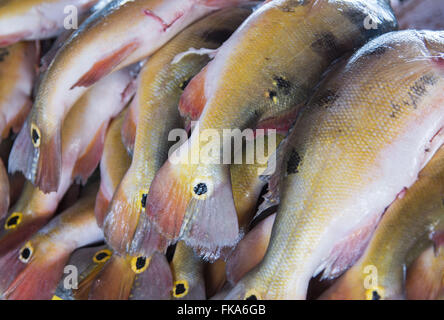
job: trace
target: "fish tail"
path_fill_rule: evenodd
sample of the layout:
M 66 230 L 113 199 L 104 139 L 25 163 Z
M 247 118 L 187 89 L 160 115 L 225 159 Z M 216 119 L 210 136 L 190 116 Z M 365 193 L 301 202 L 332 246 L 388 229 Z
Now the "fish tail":
M 10 190 L 8 174 L 7 173 L 2 160 L 0 160 L 0 219 L 3 219 L 7 213 L 9 207 L 10 199 Z
M 136 277 L 130 294 L 129 299 L 134 300 L 165 300 L 170 299 L 173 285 L 173 278 L 169 263 L 164 255 L 159 253 L 154 253 L 149 260 L 149 266 L 145 264 L 141 270 L 143 269 L 144 271 L 136 273 Z M 132 259 L 140 260 L 140 256 Z M 145 261 L 146 264 L 147 259 Z M 134 268 L 132 268 L 133 272 Z
M 130 106 L 128 111 L 125 116 L 124 120 L 122 124 L 121 133 L 123 145 L 124 145 L 126 149 L 129 154 L 133 154 L 135 140 L 137 124 L 136 115 L 134 110 L 136 107 L 135 101 L 134 99 Z
M 57 250 L 54 245 L 52 250 L 32 252 L 32 249 L 27 248 L 32 244 L 26 244 L 21 248 L 19 254 L 14 258 L 25 265 L 5 291 L 3 297 L 10 300 L 48 300 L 52 298 L 59 282 L 63 274 L 63 269 L 69 258 L 71 250 L 62 246 L 57 246 Z M 24 254 L 24 250 L 31 250 L 27 255 L 27 261 L 23 258 Z M 47 256 L 48 252 L 52 256 Z
M 136 229 L 133 240 L 131 245 L 130 254 L 135 255 L 152 256 L 156 252 L 165 253 L 170 243 L 167 239 L 160 234 L 149 220 L 146 214 L 142 213 L 139 218 L 139 222 Z
M 201 70 L 201 72 L 194 77 L 187 86 L 180 99 L 179 106 L 179 111 L 184 120 L 185 128 L 188 132 L 191 128 L 191 121 L 197 121 L 202 113 L 206 103 L 205 92 L 205 86 L 207 67 L 206 67 Z
M 121 182 L 116 191 L 109 206 L 109 208 L 103 223 L 103 228 L 105 236 L 107 242 L 113 249 L 122 254 L 126 253 L 129 249 L 135 233 L 137 225 L 139 221 L 139 217 L 146 203 L 146 199 L 148 191 L 144 191 L 143 188 L 139 190 L 135 186 L 125 183 L 129 180 L 131 169 Z
M 199 250 L 204 257 L 211 260 L 218 259 L 222 247 L 233 246 L 239 241 L 239 227 L 232 192 L 228 166 L 216 165 L 207 172 L 212 172 L 212 175 L 201 176 L 193 174 L 190 170 L 182 170 L 182 164 L 177 168 L 168 160 L 165 165 L 159 170 L 151 185 L 146 208 L 149 217 L 161 234 L 172 242 L 182 238 L 189 246 Z
M 45 193 L 57 191 L 60 179 L 61 165 L 61 135 L 60 128 L 56 129 L 54 133 L 45 137 L 41 136 L 40 129 L 35 126 L 30 125 L 30 118 L 28 118 L 18 136 L 14 144 L 10 154 L 8 172 L 13 173 L 17 171 L 21 171 L 27 179 L 40 188 Z M 32 133 L 32 139 L 30 136 Z
M 94 280 L 90 290 L 89 299 L 94 300 L 127 300 L 129 296 L 135 277 L 135 273 L 130 270 L 130 261 L 125 257 L 114 254 L 106 264 Z

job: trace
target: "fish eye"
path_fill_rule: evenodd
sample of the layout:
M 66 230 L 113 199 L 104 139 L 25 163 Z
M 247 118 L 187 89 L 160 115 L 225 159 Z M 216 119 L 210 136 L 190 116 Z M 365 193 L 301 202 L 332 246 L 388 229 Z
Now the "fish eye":
M 259 293 L 254 290 L 249 290 L 245 295 L 244 300 L 261 300 L 261 297 L 260 297 Z
M 177 298 L 181 298 L 187 295 L 189 291 L 189 286 L 188 281 L 184 280 L 177 280 L 179 281 L 175 281 L 174 286 L 173 293 L 173 297 Z
M 208 178 L 197 178 L 192 184 L 192 196 L 197 199 L 200 200 L 204 200 L 209 196 L 211 195 L 212 191 L 212 185 L 211 180 L 210 182 Z
M 380 300 L 384 299 L 384 289 L 381 287 L 377 286 L 367 290 L 366 293 L 366 299 L 369 300 Z
M 93 261 L 96 263 L 103 263 L 109 260 L 112 254 L 112 253 L 110 250 L 106 249 L 98 251 L 95 255 L 94 254 Z
M 148 268 L 150 261 L 150 259 L 144 256 L 140 256 L 136 257 L 133 257 L 131 260 L 131 267 L 133 271 L 137 274 L 139 274 L 143 272 Z
M 17 227 L 21 222 L 23 214 L 19 212 L 15 212 L 11 214 L 7 219 L 4 226 L 5 229 L 13 229 Z
M 41 135 L 40 131 L 36 125 L 32 124 L 31 125 L 31 139 L 33 144 L 35 148 L 38 148 L 40 145 L 41 139 Z
M 24 247 L 20 250 L 19 259 L 21 261 L 24 263 L 28 263 L 30 260 L 34 251 L 32 246 L 30 242 L 27 242 Z

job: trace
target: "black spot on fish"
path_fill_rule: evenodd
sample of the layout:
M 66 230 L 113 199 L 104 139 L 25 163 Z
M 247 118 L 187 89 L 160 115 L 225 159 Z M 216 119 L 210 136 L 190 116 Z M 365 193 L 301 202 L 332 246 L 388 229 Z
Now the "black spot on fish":
M 329 108 L 339 97 L 339 95 L 335 92 L 330 89 L 327 89 L 322 92 L 322 93 L 317 99 L 316 105 L 320 107 L 322 107 Z
M 188 79 L 187 79 L 180 83 L 179 87 L 181 88 L 179 89 L 185 90 L 185 89 L 191 80 L 189 77 Z
M 390 115 L 390 117 L 395 118 L 396 118 L 396 117 L 401 111 L 401 106 L 398 104 L 392 102 L 391 105 L 391 106 L 393 110 L 393 111 Z
M 142 208 L 146 209 L 145 208 L 146 206 L 147 194 L 143 193 L 145 194 L 142 194 L 142 197 L 141 202 Z
M 37 144 L 40 138 L 40 137 L 36 129 L 33 129 L 32 132 L 32 139 L 34 144 Z
M 210 30 L 203 33 L 202 38 L 207 42 L 222 43 L 226 41 L 231 35 L 233 31 L 229 29 L 217 29 L 213 30 Z
M 95 258 L 97 261 L 101 261 L 109 256 L 108 255 L 106 252 L 98 252 L 100 253 L 96 254 Z
M 175 295 L 177 296 L 182 294 L 186 292 L 186 289 L 183 283 L 180 283 L 176 285 L 175 290 Z
M 29 259 L 29 258 L 31 255 L 31 250 L 28 248 L 24 248 L 21 253 L 21 257 L 25 260 Z
M 136 269 L 139 270 L 145 267 L 146 263 L 146 257 L 140 256 L 142 257 L 138 257 L 136 261 Z
M 258 300 L 256 296 L 257 295 L 251 295 L 247 297 L 246 296 L 245 300 Z
M 266 92 L 266 97 L 268 97 L 271 101 L 276 102 L 277 102 L 277 92 L 273 90 L 270 90 Z
M 18 216 L 13 216 L 7 221 L 6 225 L 9 227 L 17 225 L 18 221 L 20 217 Z
M 286 95 L 290 94 L 291 88 L 291 83 L 283 77 L 275 76 L 273 79 L 275 85 L 279 90 L 281 92 L 285 95 Z
M 376 290 L 373 290 L 372 295 L 372 300 L 380 300 L 381 298 L 381 297 Z
M 207 185 L 204 183 L 198 183 L 194 188 L 193 190 L 196 195 L 202 195 L 206 193 L 207 193 L 208 189 L 207 190 Z
M 294 174 L 298 172 L 298 170 L 301 160 L 302 160 L 300 156 L 296 150 L 294 149 L 292 149 L 289 158 L 287 162 L 287 174 Z
M 330 32 L 324 32 L 326 33 L 318 34 L 314 37 L 318 40 L 316 40 L 311 44 L 311 48 L 317 53 L 323 56 L 327 56 L 333 58 L 337 56 L 338 52 L 342 52 L 345 51 L 342 45 L 338 41 L 334 34 Z
M 0 62 L 4 61 L 5 57 L 9 55 L 9 50 L 6 48 L 0 48 Z

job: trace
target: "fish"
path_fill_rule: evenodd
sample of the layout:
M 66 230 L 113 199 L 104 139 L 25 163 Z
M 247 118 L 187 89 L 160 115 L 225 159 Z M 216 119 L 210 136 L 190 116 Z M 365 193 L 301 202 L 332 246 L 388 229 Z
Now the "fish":
M 408 267 L 405 282 L 405 296 L 407 300 L 433 300 L 442 299 L 444 292 L 444 253 L 442 245 L 438 246 L 438 250 L 433 246 L 431 246 L 426 250 Z
M 62 175 L 57 192 L 45 193 L 29 181 L 25 184 L 24 189 L 19 199 L 10 212 L 6 220 L 2 220 L 0 235 L 0 253 L 22 239 L 28 237 L 42 227 L 54 213 L 59 203 L 73 182 L 78 181 L 85 184 L 88 178 L 93 172 L 99 163 L 102 153 L 106 130 L 111 119 L 119 114 L 131 97 L 131 93 L 126 89 L 133 79 L 128 69 L 124 69 L 105 78 L 94 86 L 77 102 L 75 107 L 70 111 L 64 124 L 62 144 L 63 148 L 62 159 Z M 8 167 L 10 171 L 15 171 L 16 159 L 10 156 Z M 16 151 L 21 152 L 20 146 L 15 144 Z
M 129 108 L 127 108 L 117 117 L 112 121 L 106 134 L 100 165 L 100 173 L 101 179 L 99 191 L 96 200 L 95 209 L 95 213 L 98 225 L 102 228 L 104 219 L 110 202 L 115 191 L 131 164 L 131 158 L 128 154 L 122 141 L 121 132 L 122 125 Z
M 172 288 L 172 294 L 171 292 L 172 299 L 185 300 L 205 300 L 206 298 L 205 284 L 203 272 L 204 272 L 204 261 L 194 253 L 193 249 L 189 247 L 183 242 L 178 242 L 176 246 L 172 261 L 171 262 L 171 266 L 174 282 Z
M 280 201 L 268 249 L 260 265 L 243 277 L 228 295 L 226 299 L 305 299 L 309 280 L 322 271 L 323 278 L 333 278 L 339 275 L 359 258 L 383 212 L 405 188 L 411 187 L 417 179 L 418 174 L 444 142 L 444 80 L 444 36 L 443 32 L 413 31 L 390 32 L 369 42 L 337 68 L 331 67 L 333 72 L 326 76 L 299 115 L 287 138 L 278 148 L 277 154 L 271 158 L 278 170 L 269 178 L 269 188 L 278 188 Z
M 67 266 L 69 272 L 65 272 L 58 285 L 52 300 L 87 300 L 94 280 L 97 275 L 111 257 L 113 253 L 106 244 L 98 246 L 77 249 L 70 257 L 65 267 L 66 270 Z
M 424 0 L 392 0 L 391 3 L 394 11 L 398 19 L 400 29 L 415 29 L 422 30 L 420 29 L 435 30 L 443 30 L 444 24 L 442 17 L 444 14 L 444 4 L 442 1 Z
M 96 12 L 83 22 L 58 51 L 52 62 L 42 76 L 31 113 L 28 117 L 28 127 L 23 129 L 23 135 L 14 143 L 23 145 L 22 154 L 13 154 L 17 159 L 18 167 L 32 183 L 46 193 L 56 191 L 60 180 L 61 164 L 61 128 L 65 117 L 80 96 L 93 84 L 106 75 L 137 62 L 151 55 L 185 27 L 197 19 L 219 8 L 230 6 L 250 0 L 119 0 L 111 2 L 101 10 Z
M 226 265 L 226 276 L 231 285 L 235 285 L 246 274 L 259 264 L 262 260 L 267 250 L 271 236 L 271 232 L 276 215 L 272 214 L 260 222 L 251 230 L 245 236 L 238 244 L 232 254 L 228 257 Z
M 36 71 L 38 60 L 38 50 L 35 44 L 31 42 L 20 42 L 8 47 L 0 48 L 0 129 L 1 139 L 7 138 L 11 132 L 15 133 L 19 132 L 31 108 L 32 104 L 31 97 L 33 85 L 36 75 Z
M 16 300 L 40 300 L 49 299 L 53 297 L 59 281 L 62 277 L 64 268 L 71 254 L 75 249 L 102 241 L 103 237 L 103 232 L 97 225 L 94 214 L 94 205 L 98 184 L 89 185 L 85 196 L 73 206 L 56 217 L 21 246 L 16 247 L 0 258 L 1 271 L 0 284 L 0 294 L 3 299 Z
M 196 51 L 217 49 L 248 16 L 251 12 L 251 7 L 235 7 L 221 10 L 199 20 L 182 31 L 167 44 L 150 57 L 140 72 L 138 80 L 138 89 L 133 102 L 137 104 L 137 112 L 138 116 L 134 150 L 131 165 L 117 188 L 104 221 L 104 231 L 107 242 L 112 248 L 121 254 L 128 252 L 134 255 L 142 254 L 148 256 L 152 253 L 143 245 L 144 251 L 138 251 L 136 244 L 132 244 L 141 213 L 144 212 L 146 198 L 154 175 L 168 157 L 168 153 L 174 142 L 168 141 L 171 130 L 182 128 L 181 118 L 177 108 L 181 94 L 192 77 L 200 71 L 210 60 L 209 56 Z
M 64 23 L 67 19 L 69 13 L 80 14 L 86 11 L 98 1 L 96 0 L 32 0 L 28 1 L 16 0 L 1 0 L 0 5 L 0 47 L 8 46 L 20 41 L 27 40 L 36 40 L 50 38 L 56 36 L 64 26 Z
M 194 113 L 202 113 L 189 140 L 172 153 L 167 161 L 157 173 L 151 185 L 147 199 L 146 211 L 152 224 L 171 243 L 183 240 L 193 247 L 204 247 L 208 257 L 217 258 L 220 248 L 235 245 L 239 239 L 239 232 L 229 173 L 229 165 L 222 162 L 222 154 L 231 148 L 232 135 L 223 134 L 223 130 L 241 130 L 252 128 L 260 121 L 268 120 L 292 112 L 307 100 L 312 89 L 330 64 L 344 54 L 364 44 L 367 40 L 396 28 L 396 20 L 387 1 L 313 1 L 276 0 L 267 2 L 254 11 L 218 51 L 214 59 L 190 82 L 181 99 L 179 108 L 183 116 L 193 118 Z M 378 23 L 378 29 L 366 29 L 363 22 L 369 16 Z M 201 136 L 200 132 L 216 132 L 221 139 L 209 139 Z
M 444 205 L 442 201 L 444 194 L 444 147 L 440 148 L 425 167 L 421 170 L 415 183 L 401 194 L 387 209 L 372 236 L 371 240 L 359 260 L 349 269 L 322 295 L 320 299 L 357 299 L 362 300 L 405 299 L 405 269 L 418 257 L 420 253 L 432 244 L 431 237 L 437 233 L 444 233 Z
M 4 219 L 7 214 L 9 208 L 10 198 L 10 184 L 8 175 L 2 160 L 0 160 L 0 219 Z
M 94 280 L 89 295 L 89 300 L 165 300 L 169 298 L 172 286 L 172 277 L 170 268 L 165 256 L 159 253 L 154 253 L 151 257 L 126 255 L 122 256 L 115 254 L 110 258 Z

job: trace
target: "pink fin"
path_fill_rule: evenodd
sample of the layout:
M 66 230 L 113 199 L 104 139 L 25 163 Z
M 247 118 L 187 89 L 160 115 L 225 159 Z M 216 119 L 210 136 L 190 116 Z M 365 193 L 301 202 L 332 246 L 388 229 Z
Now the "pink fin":
M 40 188 L 45 193 L 57 191 L 59 183 L 61 170 L 61 133 L 59 128 L 50 136 L 45 136 L 41 137 L 41 142 L 39 147 L 35 148 L 32 143 L 31 139 L 29 135 L 30 130 L 28 118 L 14 143 L 9 159 L 8 166 L 8 170 L 11 174 L 17 171 L 21 171 L 27 179 Z
M 331 251 L 329 256 L 322 266 L 323 272 L 321 280 L 335 278 L 355 263 L 360 257 L 366 248 L 377 225 L 382 215 L 378 214 L 371 217 L 369 221 L 337 243 Z M 314 275 L 315 276 L 322 270 L 319 268 Z
M 49 300 L 53 296 L 59 281 L 63 275 L 63 269 L 67 261 L 68 261 L 70 252 L 66 250 L 57 250 L 58 255 L 49 257 L 42 256 L 30 258 L 31 260 L 12 282 L 4 294 L 4 298 L 11 300 Z M 17 255 L 15 259 L 19 260 Z M 51 251 L 52 255 L 55 252 Z
M 73 170 L 73 178 L 80 178 L 83 185 L 86 183 L 90 175 L 93 173 L 100 161 L 104 145 L 105 137 L 106 132 L 108 123 L 104 123 L 98 130 L 95 137 L 91 141 L 91 142 L 84 153 L 77 161 Z
M 105 195 L 104 191 L 102 189 L 102 184 L 101 186 L 96 197 L 95 208 L 95 214 L 98 226 L 101 228 L 103 227 L 103 222 L 107 212 L 109 204 L 111 199 L 108 199 Z
M 133 41 L 128 43 L 101 60 L 95 63 L 92 68 L 81 77 L 71 88 L 72 89 L 76 87 L 86 87 L 90 86 L 95 83 L 103 77 L 113 71 L 114 68 L 137 49 L 139 46 L 139 42 Z
M 132 241 L 130 250 L 130 254 L 135 255 L 139 255 L 150 256 L 157 252 L 165 253 L 167 248 L 170 242 L 164 237 L 155 229 L 145 213 L 142 213 L 139 218 L 138 224 L 135 231 Z
M 227 279 L 231 284 L 235 284 L 246 274 L 261 262 L 267 250 L 276 214 L 273 214 L 262 221 L 249 232 L 247 234 L 239 243 L 234 251 L 227 261 L 226 267 Z
M 170 299 L 173 282 L 173 278 L 169 264 L 165 256 L 159 253 L 155 253 L 151 258 L 150 263 L 146 271 L 137 275 L 134 281 L 133 287 L 130 296 L 130 300 L 165 300 Z

